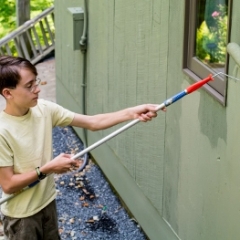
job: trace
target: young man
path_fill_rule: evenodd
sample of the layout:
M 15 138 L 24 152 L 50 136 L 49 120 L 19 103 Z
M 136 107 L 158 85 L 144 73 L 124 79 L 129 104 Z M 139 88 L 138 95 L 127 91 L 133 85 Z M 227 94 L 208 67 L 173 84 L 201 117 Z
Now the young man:
M 38 99 L 40 79 L 37 76 L 37 69 L 27 60 L 19 57 L 3 56 L 0 59 L 0 92 L 6 100 L 6 107 L 0 114 L 0 182 L 3 192 L 3 198 L 18 191 L 39 179 L 41 181 L 35 186 L 17 196 L 1 205 L 1 209 L 3 216 L 3 221 L 4 231 L 6 239 L 15 240 L 23 240 L 27 239 L 36 240 L 51 240 L 59 239 L 55 199 L 56 195 L 53 175 L 45 176 L 52 173 L 65 173 L 73 166 L 79 166 L 78 161 L 71 159 L 71 155 L 62 153 L 52 160 L 52 128 L 56 126 L 65 126 L 69 125 L 88 129 L 94 131 L 108 128 L 122 122 L 138 118 L 142 121 L 146 122 L 157 116 L 156 109 L 157 105 L 147 104 L 129 108 L 115 112 L 91 116 L 78 114 L 70 111 L 54 103 L 47 101 Z

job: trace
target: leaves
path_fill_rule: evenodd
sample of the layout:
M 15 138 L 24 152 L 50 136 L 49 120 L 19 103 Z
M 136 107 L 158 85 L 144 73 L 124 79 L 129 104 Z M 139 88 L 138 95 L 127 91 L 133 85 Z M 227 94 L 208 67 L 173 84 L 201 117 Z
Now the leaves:
M 206 62 L 213 63 L 218 63 L 223 64 L 225 63 L 226 53 L 227 35 L 228 31 L 228 26 L 227 21 L 228 23 L 227 6 L 222 4 L 217 5 L 215 4 L 213 10 L 206 15 L 210 16 L 204 16 L 205 20 L 202 21 L 201 24 L 197 30 L 196 47 L 196 54 L 198 58 Z
M 1 5 L 0 12 L 0 38 L 4 36 L 15 28 L 16 28 L 16 18 L 15 5 L 15 1 L 13 0 L 0 0 L 0 7 Z
M 16 27 L 16 1 L 14 0 L 0 0 L 0 7 L 1 5 L 0 12 L 0 38 L 4 37 L 4 36 L 13 31 Z M 53 5 L 54 1 L 55 0 L 30 0 L 30 4 L 31 4 L 30 8 L 31 14 L 31 18 L 32 18 L 38 15 L 39 13 Z

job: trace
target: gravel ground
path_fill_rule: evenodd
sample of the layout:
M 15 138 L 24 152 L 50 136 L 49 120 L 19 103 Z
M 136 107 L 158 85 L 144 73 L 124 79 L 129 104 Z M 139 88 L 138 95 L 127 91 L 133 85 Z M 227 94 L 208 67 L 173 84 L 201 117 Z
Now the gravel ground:
M 82 172 L 71 172 L 67 174 L 59 175 L 55 175 L 56 188 L 58 193 L 56 198 L 57 204 L 59 224 L 59 230 L 61 238 L 62 239 L 76 240 L 74 239 L 95 240 L 145 240 L 146 237 L 139 226 L 134 219 L 129 216 L 127 212 L 121 204 L 117 196 L 115 195 L 106 179 L 98 166 L 89 159 L 87 166 Z M 54 157 L 63 152 L 76 154 L 83 149 L 83 145 L 81 141 L 77 136 L 71 127 L 60 128 L 60 127 L 53 128 L 53 152 Z M 2 239 L 2 233 L 1 220 L 0 223 L 0 240 Z
M 56 176 L 56 186 L 58 191 L 57 204 L 59 219 L 59 229 L 62 239 L 78 239 L 105 240 L 109 239 L 114 240 L 143 240 L 147 238 L 132 217 L 131 219 L 117 197 L 113 192 L 110 186 L 104 176 L 99 167 L 90 160 L 84 171 L 77 173 L 73 173 Z M 67 127 L 68 128 L 55 128 L 53 132 L 54 144 L 54 155 L 57 155 L 62 152 L 70 153 L 70 152 L 75 154 L 79 152 L 83 149 L 82 143 L 71 128 Z

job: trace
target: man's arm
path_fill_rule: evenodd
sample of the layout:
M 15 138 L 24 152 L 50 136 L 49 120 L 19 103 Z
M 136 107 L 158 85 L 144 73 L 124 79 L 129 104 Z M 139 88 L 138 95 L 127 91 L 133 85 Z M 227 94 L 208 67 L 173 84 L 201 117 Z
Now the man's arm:
M 129 121 L 127 120 L 139 119 L 139 120 L 144 122 L 149 121 L 153 118 L 157 116 L 156 109 L 158 105 L 148 104 L 143 104 L 145 105 L 140 105 L 135 107 L 127 108 L 116 112 L 100 114 L 95 115 L 91 116 L 86 115 L 76 114 L 71 124 L 70 125 L 72 126 L 84 128 L 94 131 L 105 129 L 113 126 L 122 122 Z
M 14 173 L 13 166 L 9 166 L 11 167 L 0 167 L 0 184 L 2 188 L 5 193 L 10 194 L 14 193 L 18 191 L 38 180 L 38 176 L 36 170 L 34 169 L 31 171 L 25 173 L 19 174 Z M 62 153 L 55 158 L 54 159 L 43 166 L 38 166 L 40 167 L 40 171 L 44 173 L 45 174 L 57 173 L 57 174 L 61 173 L 65 173 L 70 170 L 73 166 L 75 167 L 79 167 L 80 163 L 78 160 L 73 160 L 71 159 L 72 155 L 70 154 L 66 154 Z
M 2 188 L 2 189 L 5 193 L 10 194 L 14 193 L 18 191 L 32 183 L 38 179 L 38 177 L 35 170 L 33 168 L 33 171 L 22 174 L 14 174 L 13 167 L 14 166 L 9 166 L 11 167 L 0 167 L 0 184 Z

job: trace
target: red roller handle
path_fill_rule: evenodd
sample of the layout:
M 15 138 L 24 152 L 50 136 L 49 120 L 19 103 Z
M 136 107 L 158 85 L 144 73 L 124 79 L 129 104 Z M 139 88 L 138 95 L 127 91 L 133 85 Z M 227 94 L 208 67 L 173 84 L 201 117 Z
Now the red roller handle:
M 195 91 L 201 87 L 208 82 L 212 80 L 214 80 L 212 76 L 212 75 L 211 73 L 208 77 L 195 83 L 191 85 L 187 88 L 186 89 L 187 93 L 189 94 Z

